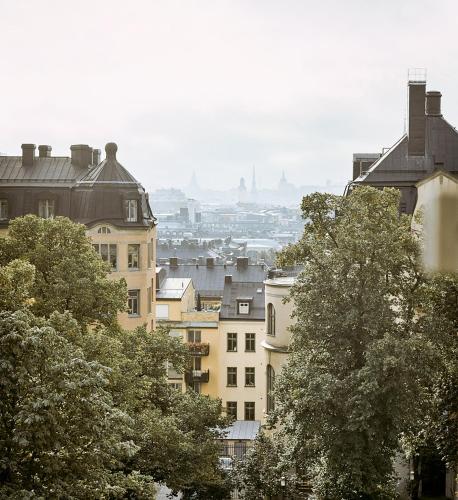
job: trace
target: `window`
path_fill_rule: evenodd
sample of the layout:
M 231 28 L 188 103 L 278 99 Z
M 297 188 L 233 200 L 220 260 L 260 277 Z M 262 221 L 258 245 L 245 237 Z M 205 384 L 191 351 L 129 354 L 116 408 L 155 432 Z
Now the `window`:
M 239 302 L 238 305 L 238 313 L 241 314 L 249 314 L 249 302 Z
M 117 269 L 117 244 L 93 244 L 94 249 L 100 256 L 104 262 L 109 262 L 113 271 Z
M 194 381 L 190 383 L 188 387 L 194 391 L 195 392 L 199 394 L 201 393 L 201 383 L 196 381 Z
M 7 220 L 8 218 L 8 201 L 5 199 L 0 199 L 0 220 Z
M 237 402 L 235 401 L 228 401 L 226 404 L 226 410 L 227 416 L 230 416 L 234 418 L 235 419 L 237 419 Z
M 275 336 L 275 309 L 272 303 L 269 303 L 267 307 L 267 334 L 273 336 Z
M 129 290 L 128 293 L 128 312 L 129 316 L 139 316 L 140 312 L 140 290 Z
M 156 304 L 156 318 L 160 320 L 161 319 L 168 319 L 169 317 L 169 306 L 166 304 Z
M 170 383 L 169 386 L 171 389 L 176 390 L 180 392 L 182 392 L 182 384 L 180 383 Z
M 137 212 L 138 202 L 137 200 L 125 200 L 125 220 L 128 222 L 137 222 L 138 218 Z
M 236 352 L 237 350 L 237 333 L 227 333 L 227 351 L 230 352 Z
M 271 364 L 267 365 L 267 413 L 269 413 L 275 409 L 274 399 L 273 392 L 275 380 L 275 372 Z
M 55 214 L 55 204 L 54 200 L 50 200 L 46 199 L 47 200 L 39 200 L 38 208 L 38 212 L 39 216 L 46 219 L 51 218 L 53 218 Z
M 148 242 L 147 245 L 147 256 L 148 260 L 147 264 L 147 268 L 151 268 L 153 259 L 152 252 L 152 248 L 153 244 L 152 242 Z
M 147 289 L 147 312 L 149 315 L 152 311 L 152 289 L 153 288 L 149 287 Z
M 237 368 L 235 367 L 227 367 L 227 386 L 232 387 L 236 387 L 237 385 Z
M 140 245 L 138 244 L 128 244 L 128 268 L 131 269 L 139 269 L 140 249 Z
M 245 386 L 248 387 L 254 387 L 255 385 L 255 368 L 253 367 L 246 367 L 245 370 Z
M 245 402 L 244 407 L 244 414 L 245 420 L 255 420 L 255 402 Z
M 111 234 L 111 232 L 110 228 L 106 227 L 107 226 L 103 226 L 99 228 L 97 232 L 99 233 L 97 234 Z
M 248 352 L 255 352 L 255 333 L 246 333 L 245 336 L 245 351 Z
M 201 341 L 201 331 L 193 330 L 189 330 L 187 333 L 187 338 L 188 342 L 196 343 L 200 343 Z

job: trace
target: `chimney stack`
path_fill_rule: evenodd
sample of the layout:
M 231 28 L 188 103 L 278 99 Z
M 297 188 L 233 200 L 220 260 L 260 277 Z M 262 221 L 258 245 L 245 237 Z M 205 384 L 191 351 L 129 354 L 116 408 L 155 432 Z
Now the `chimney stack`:
M 23 144 L 21 145 L 22 151 L 22 166 L 33 166 L 33 164 L 35 160 L 35 153 L 36 145 L 34 144 Z
M 82 167 L 83 168 L 87 168 L 91 165 L 93 160 L 92 157 L 93 151 L 88 145 L 80 144 L 78 145 L 73 145 L 70 147 L 71 151 L 71 163 L 76 166 Z
M 426 114 L 429 116 L 442 116 L 441 109 L 441 100 L 442 94 L 438 91 L 428 91 L 426 94 Z
M 225 275 L 225 284 L 231 284 L 232 282 L 232 275 Z
M 52 149 L 50 145 L 39 145 L 38 148 L 39 153 L 39 157 L 42 158 L 51 157 L 51 151 Z
M 237 266 L 237 270 L 246 270 L 248 267 L 248 261 L 249 261 L 248 257 L 237 257 L 237 261 L 236 266 Z
M 409 90 L 408 113 L 408 156 L 425 156 L 426 128 L 425 105 L 425 99 L 426 81 L 420 79 L 418 80 L 409 80 L 408 86 Z
M 177 268 L 178 266 L 178 258 L 176 257 L 170 257 L 169 261 L 170 267 L 171 268 Z
M 206 267 L 209 268 L 213 268 L 214 266 L 214 258 L 210 257 L 207 257 L 206 260 Z
M 92 152 L 92 164 L 96 166 L 100 163 L 101 155 L 101 150 L 99 149 L 93 149 Z

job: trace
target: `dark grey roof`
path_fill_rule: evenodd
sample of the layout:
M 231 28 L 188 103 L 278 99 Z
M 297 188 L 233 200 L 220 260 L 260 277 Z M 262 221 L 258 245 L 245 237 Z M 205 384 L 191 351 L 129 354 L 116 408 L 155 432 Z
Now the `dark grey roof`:
M 108 143 L 105 148 L 107 155 L 106 159 L 102 161 L 99 165 L 89 170 L 85 176 L 79 180 L 79 184 L 127 184 L 138 185 L 137 180 L 116 160 L 117 145 L 113 143 Z
M 220 313 L 220 319 L 243 320 L 265 320 L 265 294 L 263 282 L 233 282 L 231 283 L 225 283 Z M 249 302 L 249 314 L 238 314 L 238 301 L 245 302 Z
M 439 164 L 442 169 L 458 175 L 458 132 L 441 116 L 432 116 L 426 115 L 426 140 L 424 156 L 408 156 L 408 138 L 406 133 L 379 159 L 364 173 L 354 180 L 353 184 L 363 184 L 388 186 L 405 185 L 414 185 L 432 173 Z
M 232 275 L 232 281 L 237 282 L 260 283 L 265 279 L 267 270 L 261 265 L 248 265 L 244 268 L 238 268 L 238 266 L 227 266 L 220 264 L 216 264 L 212 267 L 208 267 L 204 265 L 186 264 L 180 264 L 174 268 L 167 265 L 162 266 L 166 271 L 168 277 L 175 278 L 191 278 L 197 292 L 206 297 L 222 297 L 223 293 L 226 275 Z
M 87 168 L 82 168 L 71 163 L 71 158 L 67 157 L 39 157 L 35 158 L 33 166 L 22 167 L 22 156 L 0 156 L 0 185 L 6 185 L 19 184 L 23 185 L 27 184 L 38 185 L 60 185 L 71 184 L 80 178 L 87 172 Z
M 261 422 L 258 420 L 237 420 L 230 425 L 230 426 L 222 431 L 226 434 L 221 439 L 228 440 L 254 440 L 259 432 L 261 427 Z

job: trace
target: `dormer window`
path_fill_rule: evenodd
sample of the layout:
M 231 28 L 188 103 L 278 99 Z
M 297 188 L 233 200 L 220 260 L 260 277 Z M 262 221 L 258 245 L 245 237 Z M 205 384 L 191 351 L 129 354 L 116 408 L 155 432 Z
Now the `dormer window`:
M 43 200 L 39 200 L 38 207 L 38 216 L 46 219 L 50 219 L 54 218 L 55 214 L 55 204 L 54 200 L 45 199 Z
M 106 227 L 107 226 L 103 226 L 99 228 L 97 232 L 99 233 L 97 234 L 110 234 L 111 232 L 110 228 Z
M 248 315 L 250 311 L 250 303 L 248 302 L 239 302 L 238 305 L 238 313 L 240 314 L 244 314 Z
M 0 199 L 0 220 L 7 220 L 8 218 L 8 200 L 4 199 Z
M 138 218 L 138 200 L 134 199 L 136 200 L 125 200 L 125 220 L 128 222 L 137 222 Z

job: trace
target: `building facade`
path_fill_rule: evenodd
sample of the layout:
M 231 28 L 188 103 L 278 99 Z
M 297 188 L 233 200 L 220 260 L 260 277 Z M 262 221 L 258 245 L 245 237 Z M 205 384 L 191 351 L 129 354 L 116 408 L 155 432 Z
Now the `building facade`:
M 84 145 L 72 145 L 70 157 L 51 156 L 51 146 L 39 145 L 37 156 L 35 144 L 23 144 L 21 156 L 0 156 L 0 231 L 6 232 L 10 220 L 28 214 L 33 214 L 46 218 L 65 216 L 78 223 L 84 224 L 96 250 L 104 261 L 109 262 L 112 270 L 110 276 L 114 279 L 125 278 L 128 288 L 127 311 L 118 315 L 121 327 L 131 329 L 145 324 L 149 331 L 155 327 L 155 264 L 156 230 L 155 219 L 151 211 L 145 191 L 141 185 L 117 160 L 117 144 L 109 143 L 105 146 L 106 158 L 100 162 L 100 150 Z

